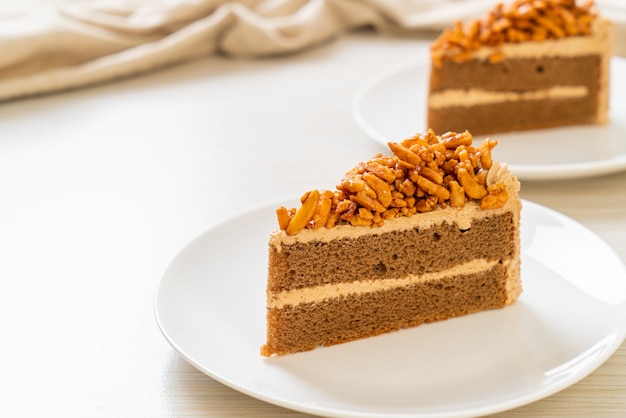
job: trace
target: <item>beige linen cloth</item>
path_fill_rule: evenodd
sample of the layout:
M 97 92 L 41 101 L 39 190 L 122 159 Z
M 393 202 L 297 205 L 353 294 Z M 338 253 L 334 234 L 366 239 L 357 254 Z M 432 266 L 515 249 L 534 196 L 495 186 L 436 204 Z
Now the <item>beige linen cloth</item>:
M 460 19 L 464 20 L 481 15 L 495 4 L 494 0 L 100 0 L 62 1 L 57 8 L 40 9 L 23 16 L 0 19 L 0 101 L 66 90 L 135 75 L 200 57 L 215 54 L 236 57 L 265 57 L 293 53 L 307 49 L 359 28 L 372 28 L 381 33 L 416 33 L 441 29 Z M 626 40 L 626 2 L 622 0 L 602 0 L 601 11 L 611 17 L 621 19 L 616 38 Z M 619 53 L 626 54 L 626 45 L 622 43 Z

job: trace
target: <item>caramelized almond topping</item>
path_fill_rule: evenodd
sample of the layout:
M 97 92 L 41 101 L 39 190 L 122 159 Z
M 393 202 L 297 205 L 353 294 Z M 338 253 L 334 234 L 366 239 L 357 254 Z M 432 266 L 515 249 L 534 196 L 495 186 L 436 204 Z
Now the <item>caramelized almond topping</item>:
M 529 41 L 543 41 L 549 39 L 557 39 L 574 36 L 588 36 L 591 32 L 591 23 L 597 16 L 593 0 L 588 0 L 581 5 L 577 5 L 575 0 L 516 0 L 508 5 L 498 4 L 481 19 L 473 20 L 464 26 L 462 22 L 457 21 L 452 29 L 445 30 L 431 45 L 431 56 L 434 67 L 440 67 L 444 61 L 462 62 L 472 60 L 474 52 L 483 46 L 495 48 L 493 55 L 489 58 L 490 62 L 497 62 L 503 59 L 503 54 L 496 49 L 506 43 L 517 43 Z
M 489 187 L 485 185 L 486 172 L 492 165 L 491 152 L 498 142 L 487 138 L 477 147 L 472 145 L 473 137 L 469 132 L 457 133 L 452 131 L 437 136 L 432 129 L 397 143 L 388 142 L 392 156 L 376 155 L 369 160 L 358 164 L 347 173 L 334 190 L 315 190 L 305 193 L 301 199 L 301 207 L 296 209 L 277 208 L 279 228 L 293 236 L 303 229 L 331 228 L 336 225 L 349 224 L 356 226 L 382 226 L 386 220 L 396 217 L 411 216 L 419 212 L 428 212 L 440 207 L 463 207 L 468 200 L 478 201 L 483 210 L 501 208 L 509 198 L 501 182 Z

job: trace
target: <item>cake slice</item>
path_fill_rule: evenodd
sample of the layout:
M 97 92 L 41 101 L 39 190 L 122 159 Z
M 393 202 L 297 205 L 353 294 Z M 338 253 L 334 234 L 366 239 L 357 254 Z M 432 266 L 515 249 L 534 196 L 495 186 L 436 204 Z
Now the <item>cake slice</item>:
M 270 234 L 267 286 L 267 339 L 261 350 L 262 356 L 283 355 L 368 337 L 404 328 L 512 304 L 522 292 L 520 277 L 520 213 L 519 182 L 503 163 L 492 162 L 491 153 L 497 142 L 487 139 L 479 146 L 472 146 L 472 134 L 449 132 L 440 136 L 431 130 L 398 143 L 389 143 L 390 155 L 378 155 L 357 165 L 345 175 L 335 190 L 313 190 L 302 196 L 299 209 L 280 207 L 277 211 L 279 227 Z
M 431 64 L 428 103 L 428 126 L 438 131 L 467 129 L 475 135 L 583 124 L 605 124 L 608 120 L 610 61 L 612 51 L 613 27 L 610 21 L 598 15 L 591 0 L 579 6 L 575 0 L 518 0 L 508 5 L 498 4 L 483 18 L 464 25 L 458 21 L 454 28 L 446 30 L 431 44 Z

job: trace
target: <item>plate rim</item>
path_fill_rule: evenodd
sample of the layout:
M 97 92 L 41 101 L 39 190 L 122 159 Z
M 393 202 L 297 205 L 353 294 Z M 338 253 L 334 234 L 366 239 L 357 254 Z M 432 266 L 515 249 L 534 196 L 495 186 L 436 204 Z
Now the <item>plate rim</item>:
M 522 180 L 528 181 L 547 180 L 566 180 L 600 176 L 626 170 L 626 152 L 615 158 L 600 160 L 558 164 L 542 164 L 538 165 L 528 164 L 509 164 L 510 169 Z M 420 68 L 424 70 L 427 76 L 429 63 L 415 60 L 387 70 L 371 78 L 357 88 L 351 102 L 350 109 L 353 119 L 359 128 L 371 139 L 382 145 L 393 139 L 385 138 L 368 123 L 361 110 L 364 98 L 379 84 L 403 73 Z M 611 60 L 611 66 L 617 66 L 626 68 L 626 57 L 612 55 Z M 506 134 L 513 135 L 518 132 L 507 132 Z M 617 93 L 610 92 L 611 96 Z
M 274 207 L 288 201 L 295 201 L 297 197 L 293 196 L 288 198 L 276 199 L 251 209 L 240 211 L 209 227 L 195 236 L 175 254 L 166 267 L 153 293 L 153 314 L 159 331 L 172 348 L 187 362 L 202 373 L 232 389 L 256 399 L 295 411 L 321 416 L 343 418 L 409 418 L 456 418 L 480 416 L 508 411 L 549 397 L 577 383 L 592 373 L 612 356 L 626 340 L 626 323 L 619 328 L 616 320 L 610 331 L 603 339 L 613 336 L 612 342 L 602 351 L 602 355 L 597 357 L 575 373 L 569 378 L 561 379 L 558 384 L 551 384 L 549 390 L 536 390 L 526 395 L 489 405 L 485 405 L 468 410 L 445 413 L 385 413 L 387 414 L 361 412 L 355 413 L 341 409 L 317 406 L 309 406 L 283 398 L 275 394 L 269 394 L 243 386 L 232 379 L 214 371 L 194 358 L 168 333 L 159 313 L 160 292 L 169 272 L 179 258 L 184 257 L 187 252 L 217 229 L 248 214 Z M 593 236 L 611 256 L 619 260 L 626 273 L 626 267 L 614 250 L 596 234 L 580 222 L 558 211 L 529 200 L 522 199 L 522 207 L 543 211 L 553 217 L 566 222 Z M 619 305 L 626 319 L 626 301 Z

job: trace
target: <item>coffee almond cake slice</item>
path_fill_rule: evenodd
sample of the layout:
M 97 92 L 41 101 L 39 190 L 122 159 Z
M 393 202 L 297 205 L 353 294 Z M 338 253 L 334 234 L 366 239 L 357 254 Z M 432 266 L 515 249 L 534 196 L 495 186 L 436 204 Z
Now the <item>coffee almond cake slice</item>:
M 431 130 L 397 143 L 388 143 L 392 155 L 377 155 L 348 171 L 335 190 L 313 190 L 302 195 L 300 208 L 277 208 L 278 227 L 270 236 L 267 287 L 267 340 L 260 350 L 263 356 L 282 355 L 350 341 L 480 311 L 504 307 L 513 303 L 522 291 L 520 276 L 520 183 L 505 165 L 492 161 L 492 150 L 498 142 L 488 139 L 475 147 L 470 132 L 437 134 Z
M 428 126 L 436 130 L 468 130 L 477 135 L 584 124 L 605 124 L 608 120 L 610 63 L 613 45 L 613 24 L 595 10 L 593 0 L 578 4 L 574 0 L 516 0 L 507 4 L 499 3 L 482 18 L 467 23 L 457 22 L 455 26 L 444 31 L 431 45 L 431 63 L 428 102 Z

